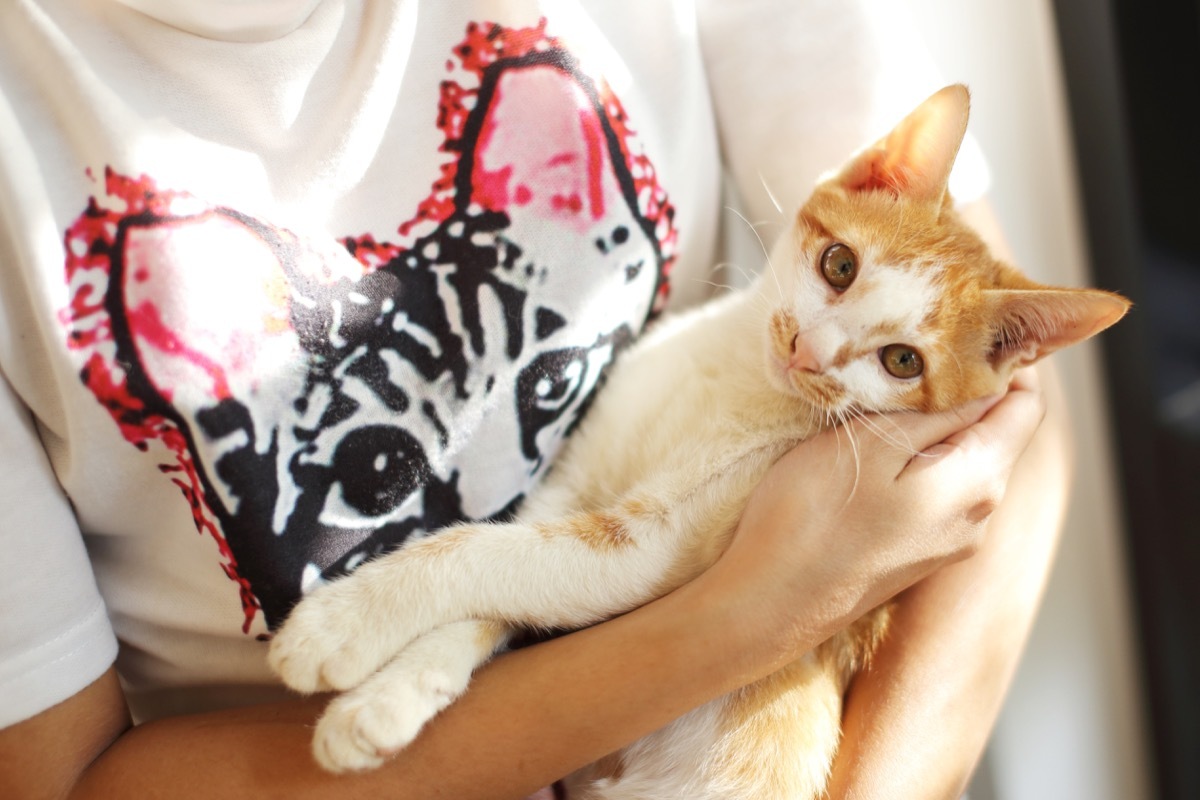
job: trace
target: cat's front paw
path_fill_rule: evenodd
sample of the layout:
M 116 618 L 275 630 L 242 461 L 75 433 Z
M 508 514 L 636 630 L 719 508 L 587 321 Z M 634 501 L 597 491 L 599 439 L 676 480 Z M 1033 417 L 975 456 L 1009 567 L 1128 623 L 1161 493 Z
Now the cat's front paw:
M 289 688 L 305 694 L 332 690 L 345 691 L 358 686 L 396 654 L 416 633 L 407 632 L 402 618 L 391 615 L 381 606 L 379 594 L 366 574 L 355 573 L 318 589 L 301 601 L 272 639 L 268 654 L 268 664 Z
M 472 671 L 490 657 L 506 636 L 506 629 L 496 624 L 470 621 L 445 625 L 418 639 L 359 687 L 333 700 L 317 724 L 313 744 L 314 757 L 323 768 L 332 772 L 358 771 L 377 767 L 412 741 L 427 722 L 461 695 L 468 685 Z
M 446 674 L 433 670 L 399 676 L 384 690 L 378 690 L 375 677 L 361 686 L 333 700 L 317 724 L 313 742 L 313 754 L 319 765 L 330 772 L 358 771 L 378 767 L 413 740 L 426 722 L 457 698 L 466 687 L 466 681 L 456 681 Z

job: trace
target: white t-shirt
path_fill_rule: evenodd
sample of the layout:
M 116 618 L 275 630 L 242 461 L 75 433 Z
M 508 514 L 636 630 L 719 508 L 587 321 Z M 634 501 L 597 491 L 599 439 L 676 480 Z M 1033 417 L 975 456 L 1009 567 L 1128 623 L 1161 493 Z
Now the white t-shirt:
M 938 85 L 890 2 L 554 2 L 364 3 L 347 0 L 183 0 L 121 3 L 18 0 L 0 7 L 0 546 L 8 557 L 0 596 L 0 725 L 12 724 L 71 696 L 116 662 L 137 719 L 260 699 L 277 688 L 264 662 L 265 637 L 303 592 L 379 552 L 461 519 L 508 513 L 544 472 L 614 357 L 663 307 L 705 297 L 721 260 L 757 270 L 748 223 L 722 207 L 734 203 L 764 237 L 775 234 L 820 174 L 885 129 Z

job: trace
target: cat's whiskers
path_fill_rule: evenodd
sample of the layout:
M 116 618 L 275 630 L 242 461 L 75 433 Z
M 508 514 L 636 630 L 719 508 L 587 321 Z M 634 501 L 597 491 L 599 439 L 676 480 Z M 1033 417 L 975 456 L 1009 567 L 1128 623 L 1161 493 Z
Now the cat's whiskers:
M 766 334 L 767 328 L 763 321 L 769 319 L 772 313 L 776 310 L 776 306 L 769 297 L 764 296 L 760 293 L 754 292 L 750 299 L 752 306 L 756 313 L 742 316 L 736 323 L 740 330 L 750 336 L 752 341 L 757 341 Z
M 901 427 L 892 420 L 885 417 L 872 418 L 870 414 L 860 409 L 853 408 L 849 411 L 866 428 L 883 441 L 904 452 L 911 457 L 919 455 L 913 446 L 911 441 Z M 903 437 L 903 441 L 895 435 L 885 430 L 881 424 L 885 420 L 892 425 L 896 432 Z
M 749 321 L 756 326 L 761 326 L 763 320 L 769 319 L 772 313 L 777 310 L 778 305 L 769 298 L 760 294 L 754 298 L 755 307 L 760 316 L 756 319 Z
M 854 480 L 849 493 L 844 501 L 844 505 L 850 503 L 856 493 L 861 471 L 861 462 L 858 445 L 851 422 L 846 413 L 854 411 L 851 407 L 847 409 L 830 409 L 826 411 L 827 417 L 832 420 L 835 437 L 839 429 L 845 431 L 847 440 L 850 446 L 854 468 Z M 840 461 L 840 436 L 838 439 L 839 447 L 838 457 Z
M 841 438 L 839 429 L 833 416 L 832 410 L 828 408 L 820 408 L 823 415 L 823 423 L 820 429 L 827 430 L 832 430 L 837 446 L 836 456 L 840 459 L 841 449 Z M 815 406 L 812 410 L 817 410 Z
M 891 239 L 886 249 L 895 248 L 899 242 L 904 230 L 904 224 L 906 216 L 907 206 L 900 204 L 898 210 L 896 222 L 893 231 Z
M 761 184 L 769 199 L 781 217 L 785 215 L 780 204 L 774 194 L 771 190 L 763 174 L 759 170 L 758 175 Z
M 957 355 L 952 348 L 947 351 L 955 364 L 960 378 L 966 373 L 961 362 Z
M 701 278 L 693 278 L 694 282 L 709 286 L 719 290 L 728 291 L 736 291 L 737 287 L 727 284 Z
M 747 218 L 736 209 L 731 206 L 726 206 L 726 209 L 734 214 L 746 224 L 756 238 L 763 253 L 767 267 L 775 283 L 781 301 L 784 295 L 778 276 L 770 257 L 770 254 L 755 224 L 750 222 Z
M 725 261 L 717 264 L 713 267 L 709 274 L 714 275 L 726 269 L 732 269 L 737 271 L 741 276 L 743 280 L 743 287 L 738 287 L 728 284 L 719 284 L 713 281 L 706 279 L 695 279 L 697 282 L 704 283 L 720 288 L 735 290 L 748 286 L 753 283 L 756 275 L 753 271 L 733 261 Z

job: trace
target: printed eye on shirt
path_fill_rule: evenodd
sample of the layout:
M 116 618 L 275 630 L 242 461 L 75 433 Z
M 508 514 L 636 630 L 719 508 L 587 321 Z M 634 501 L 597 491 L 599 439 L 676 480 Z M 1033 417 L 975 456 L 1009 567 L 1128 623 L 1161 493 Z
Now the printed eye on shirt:
M 367 558 L 458 520 L 508 514 L 547 468 L 614 358 L 664 302 L 677 238 L 670 203 L 646 154 L 640 152 L 622 106 L 603 80 L 587 74 L 561 41 L 546 35 L 544 24 L 527 30 L 473 23 L 451 53 L 438 107 L 429 113 L 443 134 L 441 176 L 415 210 L 397 210 L 397 244 L 352 231 L 336 242 L 279 227 L 189 194 L 186 187 L 161 187 L 151 175 L 123 175 L 106 168 L 103 187 L 65 233 L 71 302 L 61 315 L 83 380 L 129 442 L 160 462 L 161 472 L 181 489 L 198 528 L 217 541 L 224 570 L 239 588 L 246 632 L 259 609 L 272 630 L 306 589 L 351 570 Z

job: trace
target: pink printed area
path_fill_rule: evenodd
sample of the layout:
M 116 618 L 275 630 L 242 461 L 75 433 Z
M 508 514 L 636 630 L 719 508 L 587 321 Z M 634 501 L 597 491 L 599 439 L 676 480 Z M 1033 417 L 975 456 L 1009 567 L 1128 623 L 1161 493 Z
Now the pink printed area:
M 191 365 L 197 371 L 208 376 L 211 383 L 206 392 L 215 400 L 223 400 L 232 396 L 226 370 L 217 359 L 197 348 L 191 346 L 172 328 L 164 323 L 156 305 L 146 302 L 128 311 L 129 326 L 137 330 L 138 336 L 160 351 Z M 170 387 L 160 386 L 159 390 L 169 401 L 173 393 Z
M 195 212 L 197 202 L 185 193 L 159 190 L 149 177 L 129 178 L 105 169 L 104 207 L 92 196 L 85 211 L 65 232 L 66 274 L 71 290 L 70 304 L 59 315 L 68 332 L 68 345 L 86 355 L 82 375 L 85 384 L 115 421 L 123 437 L 140 450 L 147 451 L 150 442 L 158 440 L 172 453 L 173 461 L 158 466 L 180 490 L 189 505 L 197 531 L 209 535 L 217 544 L 226 576 L 237 584 L 244 615 L 242 632 L 247 632 L 260 606 L 247 581 L 239 575 L 236 559 L 206 504 L 203 489 L 185 437 L 172 420 L 148 411 L 143 402 L 129 391 L 125 370 L 108 355 L 115 350 L 111 320 L 103 301 L 114 265 L 121 262 L 122 254 L 117 251 L 116 238 L 122 218 L 148 212 L 159 217 Z M 139 325 L 152 336 L 161 336 L 163 347 L 173 347 L 172 335 L 164 329 L 153 308 L 142 307 L 130 324 Z
M 601 123 L 589 99 L 572 76 L 553 66 L 535 66 L 507 72 L 497 81 L 495 96 L 484 117 L 476 146 L 472 176 L 473 200 L 487 210 L 532 214 L 553 224 L 571 229 L 577 235 L 588 235 L 592 225 L 604 219 L 608 205 L 621 203 L 620 188 L 604 142 Z
M 578 114 L 580 126 L 586 143 L 587 167 L 589 210 L 593 219 L 599 219 L 603 217 L 605 209 L 603 190 L 601 179 L 604 162 L 603 138 L 599 121 L 594 114 L 581 109 Z
M 439 177 L 433 182 L 429 196 L 419 204 L 414 216 L 399 226 L 400 235 L 408 238 L 420 224 L 442 222 L 453 213 L 460 155 L 468 143 L 464 139 L 467 121 L 479 98 L 479 88 L 486 70 L 501 59 L 518 59 L 534 53 L 568 52 L 565 42 L 546 33 L 547 21 L 543 18 L 535 28 L 507 28 L 493 23 L 470 23 L 464 39 L 452 49 L 453 57 L 446 62 L 447 72 L 464 71 L 471 83 L 448 80 L 442 82 L 436 121 L 445 138 L 438 150 L 449 158 L 439 167 Z M 472 201 L 496 211 L 545 201 L 550 212 L 599 220 L 604 214 L 607 202 L 602 178 L 607 158 L 601 120 L 589 101 L 574 106 L 578 115 L 574 122 L 576 134 L 584 143 L 581 152 L 553 152 L 543 167 L 554 168 L 582 155 L 584 162 L 571 167 L 587 177 L 584 185 L 573 191 L 549 192 L 540 197 L 538 187 L 524 180 L 521 165 L 513 162 L 476 164 L 472 180 Z M 614 133 L 620 154 L 633 179 L 638 214 L 650 221 L 662 255 L 664 276 L 654 308 L 659 311 L 666 301 L 669 273 L 676 257 L 678 240 L 673 207 L 648 156 L 641 152 L 623 106 L 604 79 L 594 78 L 604 120 Z M 495 121 L 489 116 L 476 144 L 477 152 L 486 156 L 493 143 Z M 507 150 L 510 159 L 519 151 Z M 493 105 L 499 105 L 500 96 L 493 98 Z

